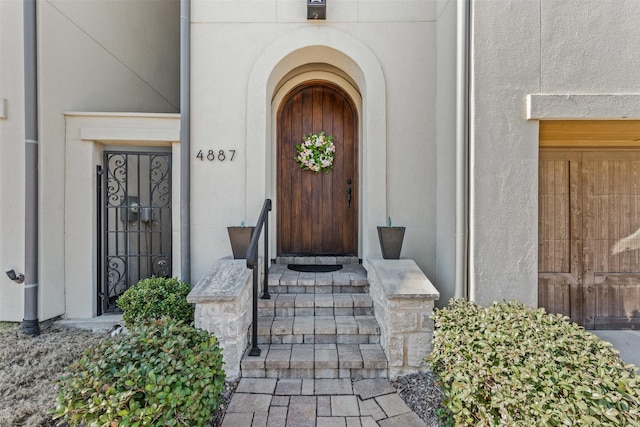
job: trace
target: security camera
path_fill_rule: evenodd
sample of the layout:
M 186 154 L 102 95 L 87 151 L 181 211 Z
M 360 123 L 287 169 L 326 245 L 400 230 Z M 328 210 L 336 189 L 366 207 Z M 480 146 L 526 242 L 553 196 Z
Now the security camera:
M 16 273 L 15 270 L 11 269 L 6 271 L 7 276 L 13 281 L 19 284 L 23 283 L 25 278 L 23 274 L 19 273 Z

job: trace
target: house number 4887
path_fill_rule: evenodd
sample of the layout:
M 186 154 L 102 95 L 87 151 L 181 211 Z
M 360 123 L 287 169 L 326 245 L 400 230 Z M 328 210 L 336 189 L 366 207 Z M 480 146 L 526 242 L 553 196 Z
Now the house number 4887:
M 209 161 L 227 161 L 225 160 L 233 161 L 235 156 L 236 150 L 215 150 L 212 149 L 208 150 L 199 150 L 195 157 L 204 162 L 205 159 Z

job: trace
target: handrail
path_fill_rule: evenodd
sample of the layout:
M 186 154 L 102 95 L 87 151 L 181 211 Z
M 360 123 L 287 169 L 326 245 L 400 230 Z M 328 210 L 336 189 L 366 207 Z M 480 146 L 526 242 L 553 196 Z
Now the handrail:
M 252 334 L 252 347 L 249 353 L 250 356 L 259 356 L 261 351 L 257 344 L 258 330 L 258 305 L 257 301 L 258 293 L 258 275 L 255 270 L 258 265 L 258 244 L 261 232 L 264 224 L 264 282 L 262 299 L 270 299 L 270 295 L 268 291 L 268 275 L 269 261 L 268 248 L 269 244 L 268 233 L 268 214 L 271 210 L 271 199 L 266 199 L 252 235 L 251 240 L 246 255 L 247 268 L 252 270 L 253 282 L 253 311 Z

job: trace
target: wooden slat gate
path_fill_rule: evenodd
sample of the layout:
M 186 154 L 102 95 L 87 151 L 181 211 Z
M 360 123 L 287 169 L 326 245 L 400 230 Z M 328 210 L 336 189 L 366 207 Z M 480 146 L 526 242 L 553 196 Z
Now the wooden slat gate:
M 551 312 L 564 314 L 589 329 L 622 328 L 640 328 L 640 151 L 628 149 L 603 149 L 568 150 L 543 148 L 540 153 L 539 170 L 539 304 Z

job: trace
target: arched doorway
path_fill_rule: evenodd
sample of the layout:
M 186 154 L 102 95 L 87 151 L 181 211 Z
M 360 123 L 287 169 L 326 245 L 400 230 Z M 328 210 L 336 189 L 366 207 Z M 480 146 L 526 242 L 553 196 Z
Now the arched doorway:
M 300 84 L 287 93 L 279 106 L 277 116 L 277 254 L 282 255 L 358 255 L 358 115 L 354 102 L 346 92 L 335 84 L 321 80 L 313 80 Z M 326 174 L 303 170 L 295 160 L 297 153 L 296 145 L 303 141 L 304 136 L 321 132 L 333 136 L 336 149 L 333 169 Z

